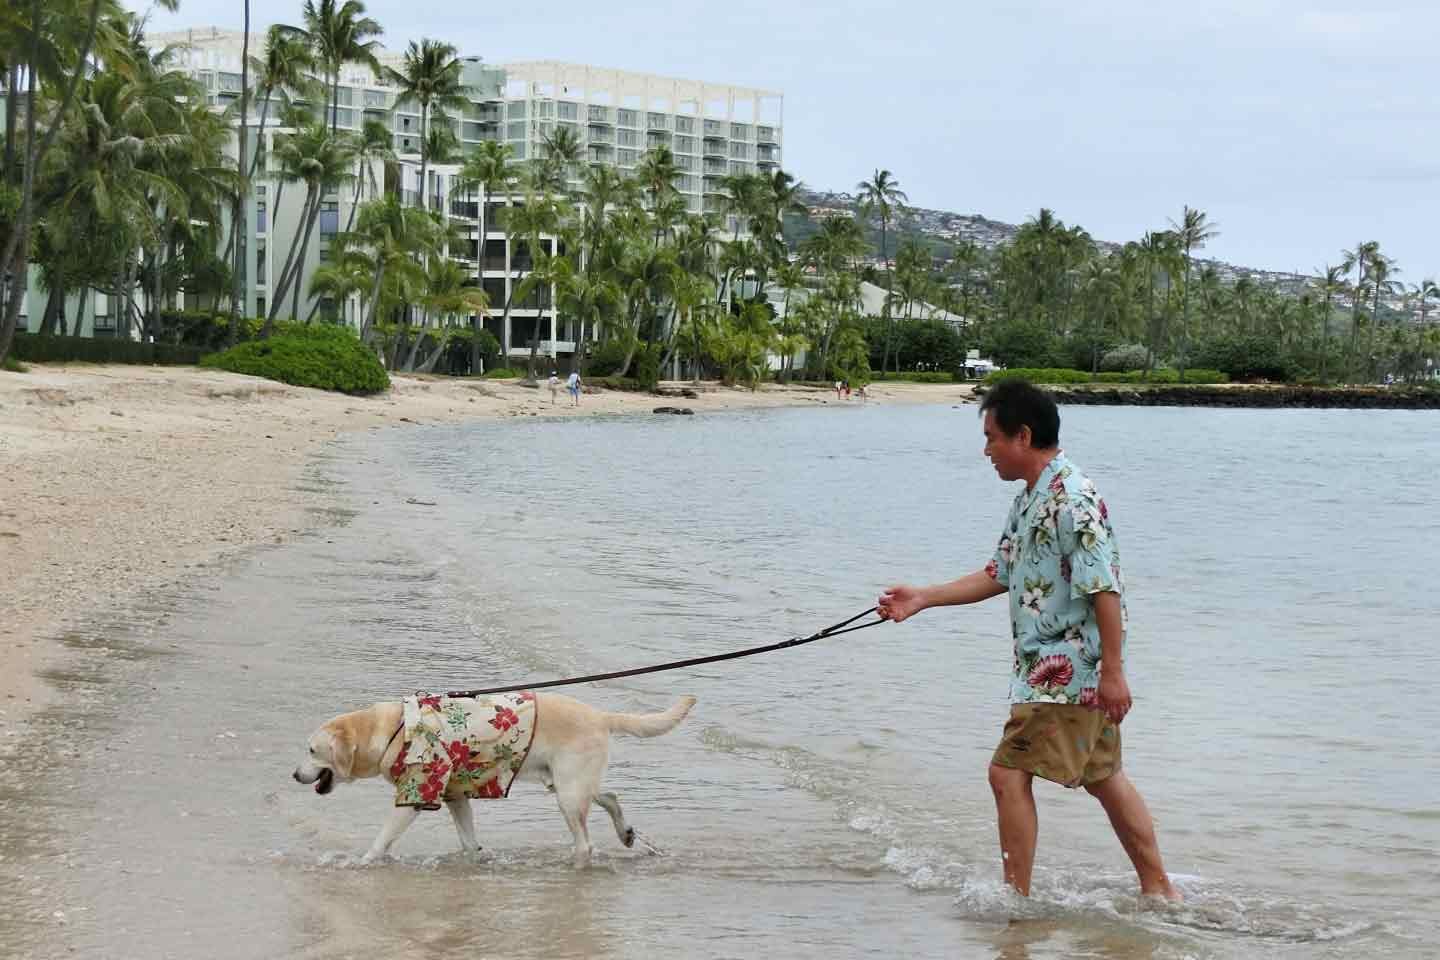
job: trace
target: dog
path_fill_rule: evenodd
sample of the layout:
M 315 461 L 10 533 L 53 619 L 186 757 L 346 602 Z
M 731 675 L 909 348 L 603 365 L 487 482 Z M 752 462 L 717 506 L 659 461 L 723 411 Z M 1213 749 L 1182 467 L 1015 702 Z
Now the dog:
M 665 712 L 649 714 L 608 713 L 561 694 L 521 694 L 535 705 L 534 737 L 514 779 L 540 783 L 557 796 L 560 811 L 574 839 L 573 860 L 577 870 L 587 867 L 593 854 L 586 821 L 592 802 L 608 812 L 621 843 L 630 848 L 635 840 L 635 831 L 626 823 L 616 795 L 599 791 L 607 764 L 610 735 L 650 738 L 668 733 L 683 721 L 697 700 L 691 696 L 683 697 Z M 336 784 L 381 776 L 394 785 L 404 758 L 405 704 L 393 700 L 335 717 L 322 724 L 308 740 L 306 756 L 293 772 L 293 779 L 302 784 L 314 784 L 316 794 L 329 794 Z M 383 857 L 421 811 L 419 806 L 396 806 L 361 862 Z M 479 851 L 469 797 L 443 798 L 454 822 L 464 854 Z

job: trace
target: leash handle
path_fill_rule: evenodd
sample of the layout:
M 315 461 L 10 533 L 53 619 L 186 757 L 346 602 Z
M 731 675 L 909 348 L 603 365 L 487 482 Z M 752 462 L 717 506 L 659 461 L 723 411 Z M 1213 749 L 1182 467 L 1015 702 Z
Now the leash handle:
M 804 637 L 796 637 L 780 642 L 712 655 L 624 670 L 549 681 L 510 685 L 461 691 L 449 691 L 444 695 L 451 698 L 471 698 L 500 693 L 549 688 L 623 678 L 702 665 L 750 656 L 789 648 L 879 625 L 887 621 L 882 618 L 854 626 L 854 622 L 878 611 L 877 606 Z

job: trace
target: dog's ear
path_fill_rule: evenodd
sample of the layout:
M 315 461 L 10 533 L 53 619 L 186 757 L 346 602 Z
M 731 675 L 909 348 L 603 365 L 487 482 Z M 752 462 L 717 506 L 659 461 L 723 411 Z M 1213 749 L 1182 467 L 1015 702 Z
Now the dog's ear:
M 344 779 L 351 779 L 357 748 L 355 739 L 349 731 L 342 728 L 337 731 L 332 731 L 331 763 L 334 773 Z

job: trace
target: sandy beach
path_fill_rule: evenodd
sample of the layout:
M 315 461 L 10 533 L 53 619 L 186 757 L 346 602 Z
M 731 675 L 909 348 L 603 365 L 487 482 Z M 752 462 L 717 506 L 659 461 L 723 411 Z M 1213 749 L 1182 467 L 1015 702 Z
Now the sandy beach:
M 755 392 L 706 385 L 694 399 L 594 389 L 573 409 L 563 390 L 553 406 L 547 388 L 522 387 L 518 382 L 396 377 L 388 394 L 356 398 L 214 370 L 112 365 L 31 365 L 26 373 L 0 373 L 0 619 L 0 727 L 15 725 L 46 702 L 47 687 L 35 674 L 52 662 L 70 625 L 123 611 L 136 601 L 251 546 L 284 541 L 317 523 L 328 494 L 300 483 L 304 466 L 327 442 L 348 431 L 387 429 L 458 420 L 648 414 L 657 406 L 681 406 L 702 412 L 766 407 L 858 404 L 860 400 L 838 401 L 833 391 L 801 386 L 770 386 Z M 868 403 L 959 403 L 970 395 L 968 385 L 873 384 Z

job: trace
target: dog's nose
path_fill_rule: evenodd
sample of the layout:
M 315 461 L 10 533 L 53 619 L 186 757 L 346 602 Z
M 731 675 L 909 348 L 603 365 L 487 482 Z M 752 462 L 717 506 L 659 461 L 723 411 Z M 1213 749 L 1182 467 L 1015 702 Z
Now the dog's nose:
M 292 778 L 297 782 L 302 782 L 298 768 L 292 772 Z

